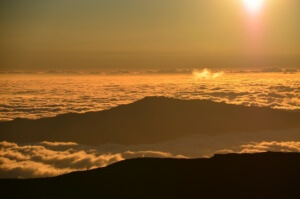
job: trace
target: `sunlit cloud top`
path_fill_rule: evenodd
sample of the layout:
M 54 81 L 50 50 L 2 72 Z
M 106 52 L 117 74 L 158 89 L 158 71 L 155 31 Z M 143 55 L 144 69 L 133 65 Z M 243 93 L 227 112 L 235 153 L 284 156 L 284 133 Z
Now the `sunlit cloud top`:
M 201 71 L 195 70 L 194 69 L 193 74 L 196 80 L 204 80 L 202 79 L 206 80 L 215 79 L 222 76 L 224 73 L 223 71 L 217 72 L 213 72 L 209 69 L 206 68 Z
M 260 72 L 247 73 L 249 72 L 234 73 L 218 71 L 213 72 L 209 69 L 205 69 L 187 73 L 177 74 L 178 71 L 172 74 L 165 74 L 165 71 L 159 71 L 153 74 L 131 75 L 116 74 L 114 75 L 91 75 L 87 74 L 81 75 L 76 74 L 24 75 L 2 75 L 0 79 L 0 120 L 10 120 L 18 117 L 29 118 L 36 118 L 47 117 L 70 112 L 75 112 L 82 113 L 92 111 L 98 111 L 114 107 L 121 104 L 127 104 L 143 98 L 147 96 L 165 96 L 183 99 L 207 99 L 215 101 L 224 101 L 228 103 L 241 104 L 248 106 L 265 106 L 284 109 L 300 109 L 300 74 L 292 70 L 285 70 L 275 67 L 269 67 Z

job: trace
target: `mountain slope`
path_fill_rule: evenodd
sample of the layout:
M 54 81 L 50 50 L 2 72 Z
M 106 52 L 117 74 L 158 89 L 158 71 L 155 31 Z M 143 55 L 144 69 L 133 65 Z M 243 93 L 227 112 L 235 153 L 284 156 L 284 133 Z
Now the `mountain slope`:
M 300 153 L 281 153 L 267 152 L 269 153 L 247 154 L 237 154 L 217 155 L 209 159 L 166 159 L 142 158 L 127 160 L 113 164 L 107 167 L 88 171 L 76 172 L 52 178 L 19 180 L 15 179 L 0 179 L 0 189 L 2 198 L 95 198 L 93 197 L 102 198 L 300 198 L 300 193 L 299 184 L 300 174 L 299 170 L 300 164 Z
M 270 108 L 238 106 L 204 100 L 183 100 L 160 97 L 148 97 L 131 104 L 118 106 L 118 107 L 103 111 L 80 114 L 66 114 L 51 118 L 45 118 L 36 120 L 18 119 L 13 121 L 0 123 L 0 140 L 22 143 L 27 142 L 54 141 L 73 141 L 83 144 L 96 145 L 106 143 L 131 144 L 137 144 L 154 143 L 163 141 L 192 134 L 218 134 L 239 131 L 249 132 L 254 131 L 281 129 L 300 127 L 300 111 L 294 111 L 275 110 Z

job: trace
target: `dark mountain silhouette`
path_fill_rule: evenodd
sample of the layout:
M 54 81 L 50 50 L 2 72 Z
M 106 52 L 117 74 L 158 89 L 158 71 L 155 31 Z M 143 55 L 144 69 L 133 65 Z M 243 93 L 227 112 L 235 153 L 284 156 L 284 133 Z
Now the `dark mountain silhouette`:
M 0 179 L 0 188 L 1 198 L 115 198 L 244 198 L 273 198 L 300 198 L 299 180 L 300 178 L 300 153 L 284 153 L 266 152 L 268 153 L 248 154 L 238 154 L 216 155 L 209 159 L 166 159 L 144 158 L 132 159 L 119 162 L 103 168 L 86 171 L 76 172 L 56 177 L 36 179 Z
M 111 109 L 98 112 L 92 112 L 81 114 L 75 114 L 75 113 L 60 115 L 56 117 L 33 120 L 23 119 L 16 119 L 13 121 L 0 123 L 0 140 L 11 141 L 21 143 L 28 142 L 51 141 L 72 141 L 84 144 L 96 145 L 106 143 L 131 144 L 138 144 L 153 143 L 193 134 L 219 134 L 237 131 L 251 132 L 253 131 L 270 130 L 292 128 L 300 127 L 300 111 L 275 110 L 270 108 L 260 107 L 251 107 L 232 105 L 204 100 L 183 100 L 160 97 L 147 97 L 143 99 L 127 105 L 122 105 Z

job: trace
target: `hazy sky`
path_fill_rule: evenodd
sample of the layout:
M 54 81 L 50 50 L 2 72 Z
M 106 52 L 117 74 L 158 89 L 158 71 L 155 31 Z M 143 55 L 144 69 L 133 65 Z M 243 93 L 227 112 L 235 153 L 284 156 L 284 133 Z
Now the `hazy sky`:
M 0 70 L 19 69 L 37 70 L 60 69 L 97 69 L 101 70 L 114 69 L 140 69 L 180 67 L 243 67 L 276 66 L 300 68 L 300 0 L 265 0 L 261 9 L 253 13 L 245 4 L 245 0 L 0 0 Z

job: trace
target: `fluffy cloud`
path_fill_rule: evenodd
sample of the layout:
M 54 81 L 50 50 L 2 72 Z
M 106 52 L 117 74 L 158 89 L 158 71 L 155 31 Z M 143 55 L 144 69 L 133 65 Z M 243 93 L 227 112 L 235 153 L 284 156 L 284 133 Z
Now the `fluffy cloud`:
M 175 156 L 169 153 L 158 151 L 125 151 L 118 153 L 101 153 L 100 149 L 84 146 L 80 146 L 75 143 L 69 143 L 45 142 L 27 145 L 19 145 L 4 141 L 0 143 L 0 178 L 18 178 L 41 177 L 54 176 L 73 171 L 90 169 L 100 167 L 102 167 L 115 162 L 130 158 L 141 157 L 184 157 L 182 156 Z M 69 148 L 62 149 L 62 145 Z
M 223 149 L 216 151 L 217 154 L 230 153 L 257 153 L 270 151 L 277 152 L 300 152 L 300 142 L 298 141 L 277 142 L 275 141 L 267 142 L 263 141 L 265 142 L 250 142 L 252 143 L 242 145 L 238 147 L 234 147 L 233 149 Z
M 98 146 L 88 146 L 70 142 L 48 142 L 34 143 L 23 145 L 4 141 L 0 142 L 0 178 L 17 178 L 42 177 L 59 175 L 73 171 L 90 169 L 105 166 L 121 160 L 138 157 L 186 158 L 191 158 L 210 157 L 217 153 L 249 153 L 269 151 L 300 152 L 300 129 L 290 129 L 288 130 L 265 131 L 259 132 L 238 132 L 221 135 L 195 135 L 154 144 L 126 146 L 114 144 L 106 144 Z
M 196 70 L 193 71 L 193 75 L 196 80 L 210 80 L 218 78 L 222 76 L 223 76 L 224 72 L 223 71 L 217 72 L 213 72 L 209 69 L 206 68 L 200 71 Z
M 45 164 L 41 162 L 36 162 L 28 160 L 24 161 L 20 161 L 14 160 L 8 158 L 0 157 L 0 176 L 3 178 L 24 178 L 39 177 L 43 177 L 54 176 L 66 173 L 73 171 L 74 170 L 66 168 L 62 169 L 56 168 L 51 165 Z
M 272 141 L 274 142 L 264 142 L 256 143 L 256 142 L 244 145 L 241 146 L 242 150 L 241 149 L 240 153 L 262 152 L 270 151 L 289 152 L 300 152 L 300 142 L 293 141 L 285 142 L 278 142 Z

